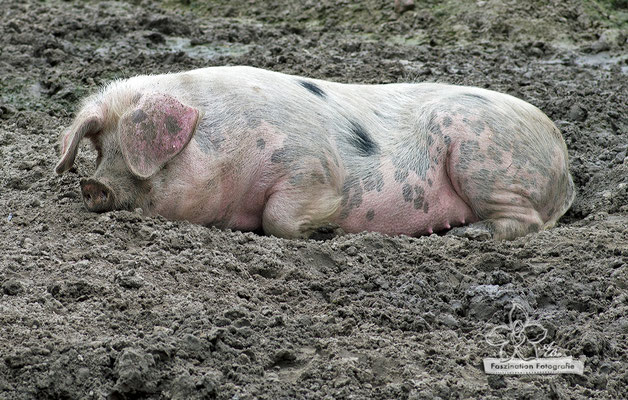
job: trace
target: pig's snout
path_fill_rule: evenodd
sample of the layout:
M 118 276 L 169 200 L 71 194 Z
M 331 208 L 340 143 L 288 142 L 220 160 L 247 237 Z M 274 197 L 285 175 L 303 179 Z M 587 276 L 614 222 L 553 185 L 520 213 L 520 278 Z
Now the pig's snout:
M 103 212 L 113 210 L 115 201 L 113 192 L 109 186 L 93 178 L 86 179 L 82 179 L 80 183 L 84 203 L 87 209 L 92 212 Z

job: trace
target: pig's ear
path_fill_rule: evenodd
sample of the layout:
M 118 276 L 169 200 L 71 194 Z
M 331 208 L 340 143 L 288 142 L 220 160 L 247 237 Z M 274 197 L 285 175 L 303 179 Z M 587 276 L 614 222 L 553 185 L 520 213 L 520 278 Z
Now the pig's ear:
M 55 168 L 56 174 L 62 174 L 71 168 L 77 154 L 80 141 L 85 137 L 96 135 L 102 129 L 103 123 L 102 113 L 98 106 L 92 106 L 81 111 L 69 129 L 62 135 L 61 144 L 61 158 Z
M 132 173 L 141 178 L 145 179 L 153 175 L 166 163 L 184 149 L 191 139 L 196 129 L 199 113 L 197 109 L 184 105 L 173 97 L 166 94 L 155 93 L 143 95 L 140 100 L 136 109 L 130 111 L 123 115 L 119 123 L 119 136 L 121 148 L 126 162 Z

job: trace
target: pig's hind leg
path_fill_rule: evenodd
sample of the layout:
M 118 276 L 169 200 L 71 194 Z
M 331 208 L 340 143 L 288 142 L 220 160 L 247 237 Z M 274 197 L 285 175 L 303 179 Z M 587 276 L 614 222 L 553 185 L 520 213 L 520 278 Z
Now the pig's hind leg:
M 494 239 L 498 240 L 503 239 L 508 240 L 539 231 L 541 226 L 538 222 L 528 223 L 517 218 L 509 217 L 503 217 L 501 218 L 490 218 L 465 226 L 459 227 L 452 229 L 447 233 L 451 235 L 469 238 L 469 239 L 482 240 Z
M 469 205 L 480 220 L 472 224 L 452 229 L 449 234 L 480 240 L 493 239 L 500 240 L 504 239 L 508 240 L 541 230 L 543 226 L 543 220 L 533 203 L 529 191 L 516 184 L 509 185 L 503 182 L 496 183 L 491 179 L 479 181 L 475 176 L 469 179 L 462 179 L 460 183 L 461 187 L 461 192 L 465 194 Z
M 449 234 L 475 239 L 484 239 L 509 240 L 548 228 L 562 215 L 569 206 L 573 197 L 573 185 L 560 148 L 554 150 L 554 159 L 557 165 L 553 166 L 551 161 L 539 159 L 532 156 L 526 158 L 513 155 L 504 156 L 504 161 L 493 160 L 480 149 L 475 149 L 475 153 L 468 148 L 461 151 L 459 147 L 452 152 L 449 168 L 449 176 L 455 189 L 475 213 L 479 221 L 469 225 L 452 229 Z

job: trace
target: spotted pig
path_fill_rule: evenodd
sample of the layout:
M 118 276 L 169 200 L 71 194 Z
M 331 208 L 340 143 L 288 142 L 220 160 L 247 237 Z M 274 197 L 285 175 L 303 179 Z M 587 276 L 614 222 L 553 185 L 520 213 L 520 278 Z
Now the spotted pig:
M 293 76 L 249 67 L 213 67 L 179 73 L 140 76 L 114 82 L 85 100 L 72 125 L 61 135 L 62 156 L 55 169 L 60 175 L 72 167 L 82 138 L 90 139 L 98 153 L 96 172 L 80 183 L 85 206 L 92 212 L 141 208 L 146 214 L 224 228 L 263 231 L 268 234 L 288 238 L 305 238 L 331 229 L 345 233 L 373 231 L 391 235 L 423 235 L 450 230 L 457 235 L 478 238 L 511 239 L 553 226 L 572 204 L 574 192 L 565 143 L 557 127 L 539 109 L 512 96 L 478 88 L 429 83 L 412 83 L 377 85 L 351 85 Z

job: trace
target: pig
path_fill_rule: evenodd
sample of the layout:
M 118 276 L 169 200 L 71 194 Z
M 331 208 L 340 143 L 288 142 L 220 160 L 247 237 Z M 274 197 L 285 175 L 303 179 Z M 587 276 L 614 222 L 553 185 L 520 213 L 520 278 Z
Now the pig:
M 345 84 L 290 75 L 249 67 L 209 67 L 165 75 L 145 75 L 112 82 L 85 100 L 72 125 L 61 136 L 62 155 L 55 169 L 59 175 L 72 168 L 81 140 L 88 137 L 97 153 L 95 174 L 79 182 L 86 209 L 96 212 L 141 208 L 146 215 L 160 215 L 166 218 L 234 230 L 257 231 L 283 238 L 307 238 L 326 233 L 338 234 L 371 231 L 391 235 L 417 236 L 443 232 L 474 239 L 511 239 L 552 227 L 571 205 L 575 195 L 565 142 L 558 128 L 538 108 L 512 96 L 478 88 L 435 83 L 402 83 L 379 85 Z

